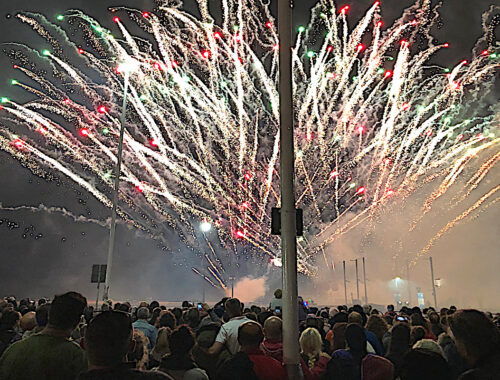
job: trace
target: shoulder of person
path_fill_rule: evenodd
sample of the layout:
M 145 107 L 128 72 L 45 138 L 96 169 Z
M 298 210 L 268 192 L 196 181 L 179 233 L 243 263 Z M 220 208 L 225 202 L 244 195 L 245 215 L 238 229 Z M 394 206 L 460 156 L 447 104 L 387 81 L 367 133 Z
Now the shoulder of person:
M 185 372 L 183 379 L 184 380 L 207 380 L 209 379 L 207 374 L 204 369 L 198 368 L 193 368 Z

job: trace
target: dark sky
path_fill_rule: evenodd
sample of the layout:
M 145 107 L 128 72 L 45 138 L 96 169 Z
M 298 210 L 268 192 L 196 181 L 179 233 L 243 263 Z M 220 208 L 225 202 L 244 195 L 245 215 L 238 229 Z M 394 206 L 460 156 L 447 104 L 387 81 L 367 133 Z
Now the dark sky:
M 81 291 L 89 298 L 95 297 L 95 287 L 89 284 L 91 264 L 106 262 L 107 229 L 92 224 L 76 223 L 60 215 L 38 212 L 0 210 L 0 218 L 3 222 L 0 226 L 0 295 L 13 294 L 20 296 L 50 296 L 57 292 L 73 289 Z M 157 298 L 164 300 L 174 300 L 200 297 L 200 280 L 191 272 L 190 267 L 185 261 L 162 250 L 159 243 L 119 226 L 117 238 L 117 251 L 113 276 L 114 296 L 136 299 Z M 103 220 L 109 215 L 109 210 L 99 205 L 96 201 L 67 181 L 58 184 L 36 177 L 7 154 L 0 152 L 0 202 L 4 206 L 39 205 L 65 207 L 73 213 Z M 19 42 L 26 43 L 37 49 L 42 42 L 30 28 L 9 15 L 15 15 L 18 10 L 41 12 L 53 21 L 56 15 L 70 9 L 80 9 L 100 20 L 108 28 L 115 28 L 108 7 L 122 5 L 150 11 L 155 8 L 151 0 L 25 0 L 11 1 L 1 0 L 0 43 Z M 451 65 L 470 56 L 469 52 L 481 33 L 481 15 L 496 0 L 450 0 L 445 2 L 441 12 L 444 27 L 435 30 L 435 36 L 441 41 L 448 41 L 452 48 L 438 54 L 436 58 L 442 65 Z M 18 100 L 22 98 L 22 89 L 10 87 L 10 81 L 15 75 L 8 58 L 3 54 L 0 58 L 0 94 Z M 387 25 L 405 9 L 412 4 L 412 0 L 384 0 L 382 4 L 382 15 Z M 308 0 L 298 0 L 295 8 L 294 21 L 297 25 L 308 21 L 308 11 L 314 2 Z M 358 0 L 338 3 L 351 5 L 350 17 L 355 20 L 372 4 L 372 0 Z M 184 2 L 187 9 L 193 9 L 194 0 Z M 214 299 L 220 295 L 213 293 Z

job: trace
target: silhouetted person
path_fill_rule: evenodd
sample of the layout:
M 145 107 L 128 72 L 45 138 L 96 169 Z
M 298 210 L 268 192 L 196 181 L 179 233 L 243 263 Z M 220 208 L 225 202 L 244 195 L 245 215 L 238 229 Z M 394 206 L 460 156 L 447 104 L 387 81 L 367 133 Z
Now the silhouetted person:
M 69 292 L 55 297 L 50 307 L 47 326 L 39 333 L 14 344 L 8 348 L 0 359 L 0 379 L 4 380 L 11 379 L 22 379 L 26 380 L 35 379 L 73 379 L 81 372 L 86 369 L 86 364 L 84 353 L 80 347 L 69 339 L 73 331 L 79 323 L 86 304 L 86 299 L 77 292 Z
M 103 312 L 92 319 L 87 328 L 85 336 L 85 343 L 88 361 L 88 365 L 89 371 L 81 374 L 78 378 L 80 380 L 110 380 L 114 379 L 129 380 L 149 379 L 153 380 L 158 379 L 172 379 L 165 374 L 158 372 L 147 372 L 138 370 L 130 367 L 126 361 L 126 356 L 129 349 L 133 347 L 134 343 L 132 337 L 133 328 L 129 317 L 125 312 L 113 310 Z
M 403 358 L 400 370 L 400 376 L 401 380 L 451 380 L 452 378 L 451 370 L 448 364 L 441 354 L 425 349 L 411 349 Z

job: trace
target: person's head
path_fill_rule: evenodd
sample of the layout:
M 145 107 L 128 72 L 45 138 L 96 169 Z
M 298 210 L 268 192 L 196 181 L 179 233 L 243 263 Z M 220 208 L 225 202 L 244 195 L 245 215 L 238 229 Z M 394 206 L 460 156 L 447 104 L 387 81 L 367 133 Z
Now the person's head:
M 332 351 L 334 351 L 338 349 L 345 349 L 346 347 L 346 340 L 345 336 L 346 332 L 347 324 L 346 322 L 339 322 L 334 325 L 332 329 L 333 337 L 333 344 Z
M 163 311 L 160 317 L 159 322 L 159 327 L 167 327 L 173 330 L 176 326 L 177 322 L 176 323 L 176 318 L 172 312 L 168 311 Z
M 500 331 L 490 319 L 483 313 L 477 310 L 470 309 L 468 310 L 461 310 L 448 317 L 448 323 L 460 354 L 473 366 L 481 359 L 496 352 L 500 352 Z
M 434 311 L 431 311 L 428 316 L 429 316 L 429 320 L 431 324 L 436 325 L 440 323 L 440 317 L 438 313 Z
M 140 307 L 137 311 L 137 319 L 147 320 L 149 316 L 149 309 L 146 307 Z
M 410 326 L 406 323 L 396 323 L 391 330 L 391 338 L 389 346 L 389 353 L 396 354 L 400 355 L 406 353 L 410 348 Z
M 363 326 L 363 319 L 360 313 L 353 311 L 348 316 L 348 323 L 351 324 L 356 324 L 360 326 Z
M 132 326 L 129 315 L 121 311 L 116 311 L 104 311 L 92 319 L 87 327 L 85 335 L 85 344 L 89 366 L 96 366 L 113 367 L 124 361 L 128 351 L 133 346 L 132 335 Z
M 159 306 L 160 306 L 158 301 L 152 301 L 149 306 L 150 310 L 152 310 L 152 312 L 155 308 L 159 308 Z
M 263 311 L 257 315 L 257 321 L 262 325 L 264 325 L 266 320 L 271 317 L 274 316 L 273 312 L 268 310 L 264 310 L 266 311 Z
M 176 323 L 180 324 L 182 320 L 182 315 L 183 313 L 181 308 L 176 308 L 178 307 L 171 309 L 172 314 L 174 315 L 176 319 Z
M 425 349 L 439 354 L 444 357 L 445 357 L 444 353 L 441 347 L 438 343 L 431 339 L 422 339 L 415 343 L 412 348 L 415 349 Z
M 410 343 L 412 346 L 420 340 L 425 338 L 426 333 L 425 329 L 421 326 L 413 326 L 412 328 L 411 326 Z
M 19 326 L 21 316 L 20 313 L 11 309 L 5 309 L 2 313 L 0 320 L 0 329 L 3 330 L 9 330 Z
M 30 331 L 34 329 L 37 325 L 36 318 L 36 314 L 34 311 L 30 311 L 23 315 L 20 321 L 20 326 L 23 331 Z
M 115 309 L 121 311 L 122 311 L 126 313 L 129 313 L 130 311 L 130 305 L 126 303 L 121 303 L 123 304 L 119 304 L 118 308 Z
M 155 345 L 153 349 L 153 353 L 160 356 L 160 357 L 170 353 L 169 335 L 171 334 L 171 330 L 168 329 L 170 328 L 164 327 L 160 327 L 158 331 L 157 339 Z
M 184 315 L 184 321 L 192 328 L 196 328 L 198 325 L 200 321 L 200 313 L 198 309 L 196 308 L 189 308 Z
M 232 318 L 237 317 L 242 315 L 242 307 L 240 301 L 236 298 L 230 298 L 225 301 L 225 310 L 230 318 Z
M 421 314 L 417 313 L 413 313 L 410 317 L 410 323 L 412 327 L 417 326 L 421 326 L 425 328 L 427 327 L 426 321 L 425 320 Z
M 238 331 L 238 341 L 243 351 L 249 349 L 258 349 L 264 338 L 264 334 L 261 325 L 256 322 L 252 321 L 248 321 L 239 326 Z
M 404 355 L 400 370 L 400 376 L 401 380 L 452 380 L 452 373 L 448 364 L 444 358 L 440 354 L 424 349 L 413 349 Z
M 175 356 L 184 356 L 189 355 L 191 351 L 195 344 L 195 338 L 192 331 L 189 327 L 185 325 L 181 325 L 176 328 L 171 334 L 169 338 L 169 342 L 170 350 L 171 354 Z
M 280 341 L 282 340 L 282 321 L 279 317 L 273 316 L 268 318 L 267 318 L 264 323 L 264 332 L 265 338 L 269 340 Z
M 321 352 L 322 346 L 322 341 L 321 336 L 316 328 L 308 328 L 303 331 L 299 339 L 301 351 L 304 354 L 310 357 L 318 356 Z
M 345 333 L 347 346 L 351 352 L 355 354 L 355 356 L 360 357 L 364 356 L 366 354 L 366 350 L 367 342 L 365 333 L 362 327 L 357 323 L 348 323 Z
M 369 331 L 373 332 L 380 341 L 382 341 L 383 335 L 388 331 L 389 327 L 384 319 L 379 315 L 370 315 L 370 316 L 367 321 L 366 328 Z
M 44 327 L 46 326 L 48 322 L 48 318 L 50 307 L 50 303 L 45 303 L 43 304 L 37 308 L 36 313 L 36 321 L 38 326 L 40 327 Z
M 277 299 L 281 299 L 282 297 L 282 290 L 280 289 L 276 289 L 274 293 L 274 297 Z
M 48 325 L 53 328 L 61 330 L 73 330 L 78 324 L 86 306 L 87 302 L 86 298 L 76 292 L 69 292 L 64 294 L 55 296 L 50 307 L 48 321 Z

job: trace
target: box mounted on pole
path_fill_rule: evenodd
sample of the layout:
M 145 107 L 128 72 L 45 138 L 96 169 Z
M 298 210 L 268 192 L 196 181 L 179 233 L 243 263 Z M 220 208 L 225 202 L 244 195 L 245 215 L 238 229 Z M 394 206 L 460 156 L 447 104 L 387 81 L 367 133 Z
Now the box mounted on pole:
M 271 223 L 271 235 L 281 235 L 281 215 L 280 208 L 272 208 Z M 303 236 L 303 209 L 296 209 L 296 236 Z

